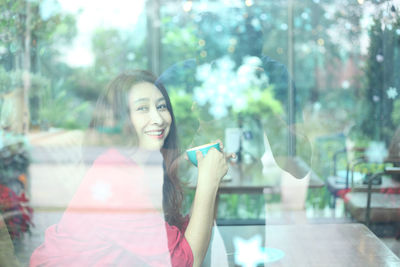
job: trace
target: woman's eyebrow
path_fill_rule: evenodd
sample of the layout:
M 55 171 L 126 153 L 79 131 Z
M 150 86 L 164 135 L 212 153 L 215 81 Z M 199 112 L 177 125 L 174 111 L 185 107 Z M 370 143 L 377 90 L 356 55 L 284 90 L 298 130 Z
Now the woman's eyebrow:
M 134 103 L 141 102 L 149 101 L 149 98 L 140 98 L 136 100 L 134 100 Z
M 134 103 L 143 102 L 148 102 L 151 100 L 148 98 L 141 98 L 137 99 L 133 101 Z M 163 97 L 161 97 L 155 101 L 158 103 L 159 102 L 165 101 L 165 98 Z

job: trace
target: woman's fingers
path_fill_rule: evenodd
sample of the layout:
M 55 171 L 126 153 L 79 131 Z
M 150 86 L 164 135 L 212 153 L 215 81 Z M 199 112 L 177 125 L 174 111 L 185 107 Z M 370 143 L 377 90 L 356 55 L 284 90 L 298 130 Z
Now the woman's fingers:
M 196 153 L 196 158 L 199 163 L 203 158 L 203 155 L 201 151 L 199 150 L 197 150 Z
M 232 159 L 236 159 L 237 157 L 236 153 L 224 153 L 224 146 L 221 140 L 219 139 L 215 140 L 214 142 L 220 143 L 219 144 L 221 152 L 225 155 L 226 160 Z
M 224 146 L 221 140 L 219 139 L 216 140 L 212 142 L 216 143 L 215 142 L 219 143 L 219 145 L 222 152 L 224 148 Z

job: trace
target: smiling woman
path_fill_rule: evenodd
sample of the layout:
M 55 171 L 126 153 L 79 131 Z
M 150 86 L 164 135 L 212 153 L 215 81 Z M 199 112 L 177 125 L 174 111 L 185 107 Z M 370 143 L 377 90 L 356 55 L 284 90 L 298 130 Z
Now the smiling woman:
M 145 71 L 129 71 L 119 75 L 110 83 L 97 103 L 97 111 L 107 115 L 94 117 L 91 125 L 93 129 L 106 126 L 122 125 L 122 142 L 110 147 L 96 159 L 87 173 L 59 223 L 50 227 L 46 232 L 45 242 L 32 253 L 31 266 L 133 266 L 200 266 L 205 256 L 210 240 L 214 216 L 215 203 L 218 186 L 227 169 L 222 143 L 220 143 L 221 152 L 211 148 L 206 156 L 197 155 L 198 165 L 198 185 L 190 217 L 181 215 L 182 193 L 180 181 L 177 175 L 177 167 L 181 158 L 178 149 L 175 121 L 170 99 L 163 85 L 158 82 L 154 76 Z M 93 135 L 88 135 L 86 139 L 91 139 Z
M 164 211 L 167 217 L 171 219 L 170 223 L 180 227 L 182 223 L 179 211 L 181 207 L 182 197 L 181 187 L 179 183 L 173 162 L 177 159 L 179 154 L 176 125 L 170 99 L 164 86 L 149 72 L 140 70 L 124 71 L 111 81 L 106 88 L 103 94 L 99 98 L 96 105 L 96 113 L 91 123 L 92 130 L 90 130 L 86 139 L 88 144 L 92 142 L 106 144 L 113 147 L 118 146 L 120 151 L 130 156 L 131 154 L 139 155 L 140 159 L 136 156 L 135 161 L 145 162 L 152 159 L 143 159 L 141 152 L 145 155 L 161 152 L 166 170 L 169 174 L 165 176 L 166 181 L 164 185 L 167 191 L 166 198 L 170 200 L 164 202 Z M 120 126 L 122 133 L 111 136 L 106 134 L 97 135 L 95 129 L 107 127 L 105 126 L 114 127 Z M 95 140 L 91 137 L 99 138 L 101 140 Z
M 116 77 L 107 87 L 103 94 L 98 99 L 90 126 L 89 136 L 86 139 L 87 145 L 99 145 L 110 144 L 133 148 L 138 147 L 151 150 L 160 149 L 162 145 L 175 147 L 176 132 L 170 100 L 163 85 L 157 82 L 155 77 L 148 72 L 136 70 L 125 72 Z M 121 134 L 113 136 L 102 129 L 112 129 L 118 129 Z M 159 140 L 158 144 L 153 144 L 154 139 Z M 167 141 L 170 131 L 172 131 L 171 136 Z M 99 134 L 98 130 L 107 134 Z M 174 142 L 174 144 L 169 145 L 170 142 Z M 156 134 L 161 131 L 163 133 Z
M 168 136 L 172 119 L 171 115 L 167 107 L 165 98 L 164 98 L 159 90 L 152 83 L 141 83 L 132 87 L 129 96 L 129 104 L 132 124 L 139 139 L 139 147 L 147 149 L 160 149 L 162 146 L 166 137 Z

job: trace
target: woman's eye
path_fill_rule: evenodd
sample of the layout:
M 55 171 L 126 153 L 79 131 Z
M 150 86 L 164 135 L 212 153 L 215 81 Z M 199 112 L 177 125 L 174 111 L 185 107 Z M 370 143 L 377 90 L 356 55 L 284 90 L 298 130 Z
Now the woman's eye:
M 161 110 L 167 110 L 167 105 L 166 104 L 162 104 L 156 107 L 158 108 L 156 109 Z
M 137 111 L 147 111 L 148 109 L 148 107 L 146 106 L 141 106 L 137 108 Z

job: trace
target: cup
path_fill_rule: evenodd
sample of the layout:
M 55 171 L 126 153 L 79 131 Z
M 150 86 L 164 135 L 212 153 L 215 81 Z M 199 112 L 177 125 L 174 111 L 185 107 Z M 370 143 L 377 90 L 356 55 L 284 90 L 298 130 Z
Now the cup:
M 186 152 L 190 161 L 197 167 L 198 161 L 197 163 L 196 152 L 198 150 L 202 152 L 203 156 L 205 156 L 209 150 L 210 149 L 213 147 L 217 149 L 219 152 L 220 150 L 221 152 L 219 143 L 218 142 L 216 143 L 210 143 L 195 147 L 188 150 Z

